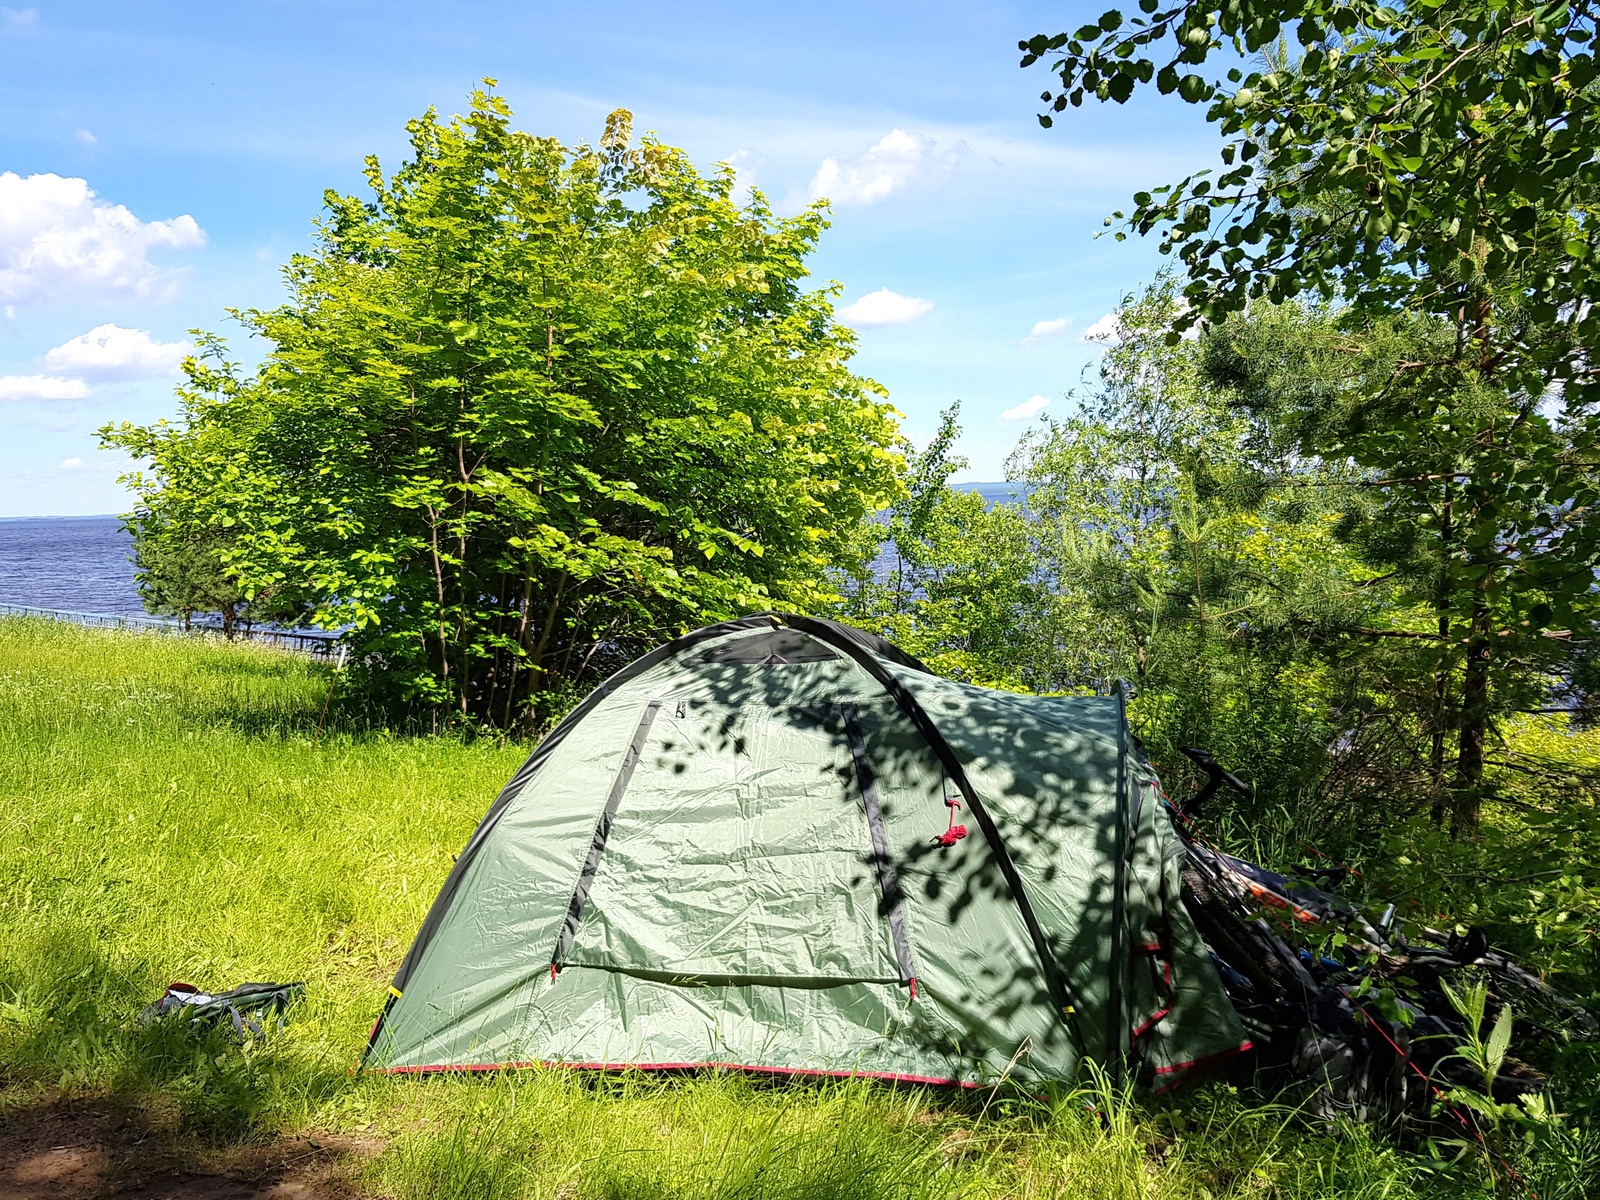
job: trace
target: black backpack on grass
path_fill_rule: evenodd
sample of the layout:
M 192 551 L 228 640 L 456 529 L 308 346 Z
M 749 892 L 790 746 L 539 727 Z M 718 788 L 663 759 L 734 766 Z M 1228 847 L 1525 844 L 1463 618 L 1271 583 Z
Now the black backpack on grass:
M 226 1019 L 238 1037 L 242 1039 L 247 1035 L 261 1036 L 265 1022 L 276 1016 L 278 1028 L 282 1027 L 284 1009 L 304 995 L 306 983 L 248 983 L 219 994 L 206 993 L 187 983 L 174 982 L 160 999 L 143 1009 L 138 1019 L 147 1025 L 168 1017 L 208 1028 L 218 1026 Z

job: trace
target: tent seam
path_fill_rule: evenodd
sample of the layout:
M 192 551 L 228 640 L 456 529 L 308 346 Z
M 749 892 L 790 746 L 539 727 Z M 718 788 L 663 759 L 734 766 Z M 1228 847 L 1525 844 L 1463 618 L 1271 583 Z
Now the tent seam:
M 866 651 L 845 638 L 835 638 L 832 623 L 799 616 L 784 617 L 790 624 L 843 650 L 879 683 L 911 721 L 961 791 L 981 829 L 1027 929 L 1059 1017 L 1080 1054 L 1087 1049 L 1073 1016 L 1078 1012 L 1069 987 L 1050 949 L 1021 879 L 1009 857 L 991 815 L 978 796 L 954 752 L 923 707 L 898 680 L 869 658 Z
M 917 973 L 905 925 L 902 890 L 892 861 L 874 774 L 858 719 L 858 708 L 846 702 L 841 708 L 846 735 L 867 820 L 879 885 L 902 985 L 915 983 Z

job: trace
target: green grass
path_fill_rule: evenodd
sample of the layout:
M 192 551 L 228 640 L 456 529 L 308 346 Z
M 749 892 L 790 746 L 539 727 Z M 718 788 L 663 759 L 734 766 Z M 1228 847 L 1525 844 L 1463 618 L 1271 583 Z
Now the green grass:
M 1219 1087 L 1153 1108 L 1090 1088 L 1047 1098 L 1009 1095 L 957 1097 L 855 1081 L 774 1086 L 727 1074 L 665 1079 L 532 1070 L 488 1078 L 400 1080 L 351 1073 L 393 971 L 458 849 L 528 747 L 387 734 L 340 713 L 319 740 L 313 733 L 327 686 L 326 668 L 267 649 L 0 619 L 0 1116 L 69 1096 L 129 1107 L 197 1146 L 302 1133 L 359 1134 L 378 1150 L 348 1168 L 355 1188 L 392 1197 L 599 1197 L 1094 1196 L 1141 1198 L 1474 1196 L 1492 1194 L 1493 1178 L 1474 1160 L 1446 1170 L 1363 1129 L 1316 1129 L 1282 1108 L 1250 1105 Z M 308 995 L 282 1033 L 244 1045 L 137 1022 L 138 1010 L 176 979 L 215 989 L 260 979 L 308 981 Z M 1543 1200 L 1583 1193 L 1565 1155 L 1538 1182 Z

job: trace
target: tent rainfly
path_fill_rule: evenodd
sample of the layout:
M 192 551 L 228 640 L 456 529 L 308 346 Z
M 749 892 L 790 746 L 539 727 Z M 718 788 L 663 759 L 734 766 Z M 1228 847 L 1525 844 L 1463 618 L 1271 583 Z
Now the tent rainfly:
M 1151 766 L 1127 726 L 1120 697 L 1037 697 L 944 680 L 883 639 L 830 621 L 767 613 L 706 627 L 658 648 L 609 679 L 548 735 L 503 790 L 457 860 L 401 966 L 363 1065 L 396 1073 L 494 1069 L 540 1063 L 573 1067 L 670 1069 L 717 1066 L 783 1074 L 861 1075 L 936 1084 L 1072 1078 L 1086 1057 L 1153 1088 L 1171 1087 L 1198 1066 L 1249 1047 L 1212 963 L 1179 898 L 1180 854 Z

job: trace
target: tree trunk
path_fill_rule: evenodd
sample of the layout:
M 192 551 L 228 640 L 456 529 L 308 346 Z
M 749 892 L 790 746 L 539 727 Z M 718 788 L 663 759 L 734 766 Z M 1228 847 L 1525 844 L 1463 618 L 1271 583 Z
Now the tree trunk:
M 429 524 L 431 563 L 434 577 L 437 608 L 436 618 L 439 653 L 440 675 L 448 687 L 450 679 L 450 668 L 448 648 L 448 639 L 445 627 L 445 586 L 441 553 L 438 534 L 438 513 L 431 504 L 425 508 Z
M 1457 768 L 1451 816 L 1452 833 L 1459 836 L 1475 831 L 1478 825 L 1486 739 L 1489 722 L 1490 676 L 1492 649 L 1487 629 L 1487 613 L 1481 605 L 1474 612 L 1464 677 Z
M 1450 657 L 1448 642 L 1450 623 L 1448 613 L 1441 610 L 1438 619 L 1440 642 L 1440 657 L 1435 673 L 1429 771 L 1430 784 L 1435 794 L 1430 819 L 1435 828 L 1443 828 L 1447 809 L 1447 793 L 1445 781 L 1445 744 L 1449 693 Z
M 531 649 L 527 666 L 528 671 L 538 671 L 544 676 L 543 661 L 560 609 L 562 599 L 569 577 L 566 571 L 562 571 L 557 580 L 555 591 L 542 626 L 537 644 Z
M 1457 837 L 1475 831 L 1479 823 L 1484 753 L 1489 715 L 1489 670 L 1492 653 L 1487 626 L 1488 616 L 1482 598 L 1483 583 L 1479 583 L 1470 629 L 1464 674 L 1455 795 L 1452 806 L 1451 830 Z M 1478 349 L 1480 371 L 1491 373 L 1491 328 L 1492 306 L 1488 295 L 1479 295 L 1476 300 L 1472 338 Z
M 525 653 L 527 649 L 527 638 L 534 581 L 532 569 L 525 567 L 517 630 L 514 638 L 516 646 Z M 513 706 L 517 689 L 526 667 L 515 655 L 507 654 L 508 672 L 501 728 L 508 731 L 511 727 Z
M 1431 817 L 1435 828 L 1443 826 L 1446 812 L 1445 749 L 1451 656 L 1449 650 L 1450 615 L 1449 606 L 1449 564 L 1453 531 L 1453 503 L 1447 481 L 1444 486 L 1445 497 L 1441 507 L 1439 566 L 1434 600 L 1440 641 L 1440 659 L 1435 670 L 1434 701 L 1430 753 L 1430 782 L 1435 794 Z

